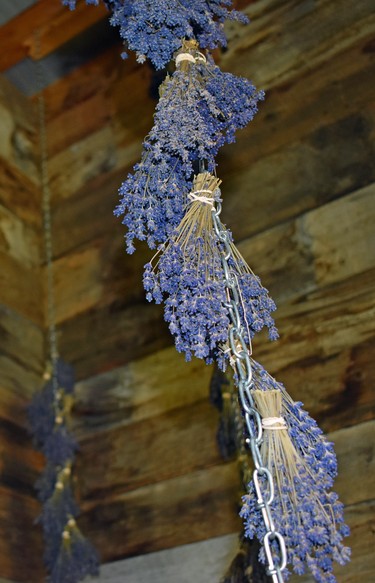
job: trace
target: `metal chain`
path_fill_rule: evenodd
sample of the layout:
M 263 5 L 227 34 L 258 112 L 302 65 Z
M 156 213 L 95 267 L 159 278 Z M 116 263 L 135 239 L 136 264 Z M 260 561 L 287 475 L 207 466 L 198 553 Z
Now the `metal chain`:
M 276 529 L 272 516 L 271 507 L 274 496 L 274 485 L 272 476 L 268 468 L 264 465 L 260 448 L 263 438 L 263 432 L 261 416 L 257 410 L 251 392 L 252 384 L 252 371 L 250 357 L 250 352 L 246 343 L 239 309 L 241 305 L 238 281 L 237 277 L 230 268 L 230 258 L 234 259 L 228 231 L 220 221 L 221 203 L 217 200 L 212 210 L 213 225 L 217 236 L 221 244 L 221 259 L 225 277 L 225 282 L 228 293 L 228 302 L 224 305 L 227 307 L 232 325 L 229 332 L 229 348 L 237 377 L 240 404 L 244 414 L 248 436 L 246 442 L 251 451 L 255 467 L 253 474 L 253 480 L 257 498 L 258 507 L 261 511 L 266 530 L 266 534 L 263 541 L 267 563 L 267 574 L 272 577 L 273 583 L 283 583 L 284 579 L 282 573 L 287 563 L 286 545 L 283 537 Z M 266 479 L 267 493 L 261 490 L 260 476 Z M 276 545 L 270 546 L 273 541 Z M 274 548 L 277 544 L 278 551 Z
M 48 157 L 46 123 L 45 102 L 43 90 L 44 82 L 43 66 L 38 56 L 40 53 L 40 38 L 39 31 L 35 33 L 37 59 L 36 64 L 37 97 L 39 124 L 40 154 L 40 172 L 42 196 L 42 214 L 44 238 L 44 249 L 46 268 L 47 321 L 48 335 L 48 352 L 52 367 L 52 376 L 55 392 L 58 390 L 57 381 L 57 364 L 58 354 L 56 324 L 55 297 L 54 292 L 53 263 L 52 223 L 51 214 L 51 195 L 49 186 Z

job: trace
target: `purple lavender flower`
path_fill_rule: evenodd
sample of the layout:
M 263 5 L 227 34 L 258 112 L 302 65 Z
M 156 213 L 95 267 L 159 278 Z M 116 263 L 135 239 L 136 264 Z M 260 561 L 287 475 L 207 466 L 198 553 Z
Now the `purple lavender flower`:
M 223 349 L 228 340 L 230 320 L 227 304 L 227 291 L 221 257 L 221 246 L 213 227 L 211 206 L 200 201 L 193 200 L 185 216 L 166 244 L 160 248 L 152 261 L 145 266 L 143 282 L 147 293 L 146 298 L 157 303 L 164 303 L 164 315 L 171 332 L 174 336 L 177 350 L 185 353 L 186 359 L 190 360 L 193 355 L 211 364 L 215 358 L 223 369 L 228 355 Z M 233 246 L 233 256 L 231 266 L 232 275 L 237 279 L 241 300 L 241 314 L 245 338 L 248 342 L 263 326 L 269 327 L 271 335 L 275 335 L 274 322 L 270 314 L 275 309 L 275 305 L 259 281 Z M 211 193 L 211 201 L 221 193 L 217 187 L 219 181 L 208 173 L 202 173 L 197 176 L 194 182 L 194 190 L 198 192 L 202 189 Z
M 280 391 L 282 395 L 282 415 L 288 424 L 288 432 L 296 452 L 297 471 L 292 482 L 283 479 L 287 469 L 281 467 L 269 466 L 271 474 L 282 476 L 281 484 L 276 480 L 275 498 L 272 503 L 272 514 L 276 528 L 284 537 L 287 549 L 288 563 L 295 573 L 300 575 L 309 569 L 318 583 L 334 583 L 333 560 L 344 565 L 349 559 L 351 550 L 343 545 L 343 538 L 349 534 L 349 529 L 344 522 L 343 507 L 335 493 L 330 492 L 337 469 L 332 443 L 327 442 L 317 424 L 302 408 L 302 404 L 293 402 L 286 392 L 284 387 L 269 375 L 258 362 L 252 361 L 254 389 L 264 391 Z M 244 496 L 241 514 L 245 523 L 245 534 L 250 538 L 263 539 L 266 533 L 262 515 L 257 503 L 257 498 L 253 481 L 250 481 L 248 495 Z M 260 482 L 263 493 L 267 491 L 266 480 L 260 475 Z M 266 563 L 264 548 L 259 555 L 261 562 Z
M 182 38 L 190 39 L 195 38 L 202 48 L 213 49 L 219 46 L 226 46 L 226 41 L 223 24 L 227 19 L 236 20 L 246 24 L 248 21 L 247 17 L 236 10 L 227 10 L 232 4 L 232 0 L 110 0 L 106 3 L 113 12 L 111 23 L 119 27 L 120 35 L 129 49 L 135 51 L 139 62 L 149 58 L 156 68 L 160 69 L 166 66 L 179 46 Z
M 232 0 L 102 0 L 108 9 L 112 11 L 111 24 L 119 27 L 119 33 L 127 48 L 136 52 L 137 61 L 143 63 L 148 57 L 157 70 L 166 66 L 180 45 L 182 38 L 196 38 L 202 48 L 213 49 L 220 46 L 225 47 L 227 44 L 223 26 L 226 19 L 235 20 L 247 24 L 249 19 L 243 13 L 228 9 L 232 4 Z M 74 11 L 77 0 L 62 0 L 62 4 Z M 86 0 L 86 4 L 98 5 L 100 0 Z M 123 57 L 127 56 L 125 51 Z
M 187 195 L 191 187 L 195 168 L 199 160 L 205 161 L 206 169 L 211 172 L 215 169 L 215 157 L 220 147 L 234 140 L 236 130 L 244 126 L 252 120 L 257 110 L 257 101 L 263 97 L 248 80 L 221 71 L 211 60 L 205 62 L 200 58 L 195 43 L 185 42 L 182 52 L 198 59 L 195 63 L 183 60 L 172 76 L 167 78 L 161 89 L 161 97 L 154 116 L 154 125 L 144 142 L 141 162 L 134 167 L 134 173 L 130 174 L 119 190 L 121 197 L 120 203 L 114 212 L 118 216 L 124 215 L 123 222 L 127 228 L 127 252 L 134 252 L 134 239 L 146 240 L 152 249 L 159 243 L 164 242 L 181 220 L 187 204 Z

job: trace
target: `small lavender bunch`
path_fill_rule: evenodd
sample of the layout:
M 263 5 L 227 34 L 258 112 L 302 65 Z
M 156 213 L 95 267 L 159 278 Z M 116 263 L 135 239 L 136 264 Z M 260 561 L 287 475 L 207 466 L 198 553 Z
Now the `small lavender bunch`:
M 207 60 L 199 51 L 196 41 L 184 41 L 183 46 L 176 58 L 177 68 L 173 75 L 165 80 L 160 91 L 161 95 L 154 117 L 154 126 L 144 141 L 142 158 L 120 188 L 120 203 L 115 210 L 115 216 L 124 215 L 123 223 L 127 228 L 126 240 L 128 253 L 134 252 L 134 239 L 146 240 L 151 249 L 159 243 L 163 243 L 182 219 L 188 201 L 187 196 L 191 188 L 194 171 L 199 161 L 203 160 L 208 171 L 213 172 L 215 168 L 215 157 L 220 147 L 235 140 L 235 131 L 246 126 L 253 118 L 257 110 L 257 102 L 264 96 L 246 79 L 222 72 L 211 59 Z
M 61 543 L 59 546 L 59 551 L 50 572 L 48 583 L 76 583 L 82 580 L 88 575 L 98 575 L 98 557 L 96 552 L 79 530 L 74 518 L 70 516 L 62 533 L 61 538 Z
M 252 361 L 254 388 L 252 392 L 257 407 L 263 419 L 264 427 L 264 438 L 261 451 L 263 458 L 274 479 L 275 495 L 272 505 L 272 515 L 276 528 L 284 537 L 288 555 L 288 561 L 294 572 L 301 575 L 309 568 L 318 583 L 334 583 L 333 560 L 343 565 L 349 560 L 350 550 L 342 544 L 343 538 L 349 534 L 349 530 L 343 519 L 343 505 L 339 502 L 337 494 L 330 491 L 337 472 L 337 466 L 332 444 L 326 441 L 315 421 L 302 408 L 302 404 L 293 402 L 281 384 L 276 381 L 256 362 Z M 246 536 L 263 540 L 266 531 L 261 511 L 258 505 L 254 482 L 249 483 L 249 494 L 244 497 L 241 515 L 244 519 Z M 268 487 L 266 478 L 259 476 L 262 491 L 266 495 Z M 259 556 L 261 562 L 266 563 L 265 550 L 261 549 Z
M 219 180 L 208 173 L 201 173 L 194 179 L 193 190 L 189 195 L 191 203 L 182 221 L 166 244 L 162 246 L 152 260 L 145 267 L 143 282 L 147 293 L 146 298 L 157 303 L 164 301 L 164 316 L 174 337 L 177 350 L 184 353 L 188 361 L 194 355 L 210 364 L 215 358 L 223 369 L 228 353 L 222 349 L 227 342 L 230 323 L 224 272 L 221 259 L 221 244 L 213 228 L 212 215 L 212 204 L 220 197 Z M 240 313 L 247 341 L 264 326 L 268 327 L 272 338 L 278 336 L 270 313 L 276 308 L 270 297 L 232 243 L 233 257 L 231 266 L 232 276 L 237 278 L 242 301 Z M 152 263 L 157 259 L 154 267 Z
M 84 577 L 87 573 L 96 574 L 98 569 L 98 559 L 88 561 L 83 556 L 81 568 L 76 564 L 79 556 L 73 557 L 72 553 L 66 553 L 64 538 L 68 522 L 78 515 L 78 507 L 75 501 L 73 491 L 71 479 L 71 469 L 77 447 L 77 443 L 68 427 L 68 418 L 72 404 L 74 387 L 74 377 L 72 368 L 59 358 L 54 364 L 52 371 L 45 375 L 46 382 L 42 390 L 35 394 L 29 407 L 28 412 L 29 421 L 32 429 L 35 446 L 46 456 L 46 465 L 42 474 L 36 484 L 39 499 L 42 503 L 42 511 L 39 520 L 43 527 L 45 542 L 44 562 L 50 574 L 49 581 L 53 583 L 65 582 L 74 583 Z M 85 548 L 88 556 L 96 557 L 96 553 L 89 543 L 80 535 L 79 544 Z M 71 567 L 74 574 L 69 578 L 60 578 L 61 574 L 66 573 Z M 74 560 L 72 565 L 68 565 L 68 558 Z M 61 569 L 57 567 L 57 562 L 62 565 Z M 80 573 L 80 578 L 75 578 Z M 60 562 L 63 555 L 64 560 Z

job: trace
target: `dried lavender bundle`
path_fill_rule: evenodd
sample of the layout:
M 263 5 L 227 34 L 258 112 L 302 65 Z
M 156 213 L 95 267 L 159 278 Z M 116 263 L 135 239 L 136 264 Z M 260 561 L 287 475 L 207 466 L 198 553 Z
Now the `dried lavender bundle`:
M 73 369 L 59 358 L 55 363 L 54 369 L 42 390 L 36 393 L 29 407 L 28 414 L 35 445 L 46 457 L 46 465 L 42 474 L 36 484 L 39 499 L 42 503 L 42 511 L 39 520 L 43 528 L 45 543 L 44 561 L 50 575 L 48 580 L 52 583 L 66 582 L 73 583 L 82 579 L 88 574 L 98 574 L 98 558 L 91 544 L 80 535 L 80 545 L 86 550 L 78 565 L 78 557 L 66 552 L 63 536 L 69 521 L 78 514 L 78 507 L 75 501 L 71 481 L 71 468 L 77 447 L 77 443 L 68 427 L 68 420 L 73 397 L 74 385 Z
M 48 579 L 49 583 L 76 583 L 86 578 L 87 575 L 93 575 L 97 574 L 98 557 L 94 549 L 80 531 L 73 517 L 69 516 L 61 537 L 62 541 L 59 547 L 59 551 L 55 560 Z
M 302 408 L 302 404 L 294 402 L 287 393 L 283 385 L 271 377 L 259 363 L 252 361 L 254 388 L 252 392 L 257 407 L 263 419 L 264 437 L 261 452 L 266 465 L 272 474 L 275 486 L 275 497 L 272 503 L 272 515 L 277 530 L 283 535 L 286 544 L 289 564 L 295 573 L 302 574 L 309 569 L 318 583 L 334 583 L 336 580 L 333 574 L 333 560 L 344 565 L 349 559 L 351 550 L 343 545 L 343 538 L 349 534 L 349 530 L 343 519 L 343 505 L 339 502 L 337 494 L 330 491 L 337 472 L 337 465 L 332 443 L 327 442 L 317 424 Z M 244 496 L 241 515 L 244 519 L 246 536 L 262 540 L 266 533 L 261 511 L 258 507 L 255 486 L 251 480 L 248 495 Z M 267 480 L 260 475 L 260 483 L 263 492 L 267 492 Z M 262 548 L 259 555 L 261 562 L 267 562 Z
M 231 10 L 232 0 L 103 0 L 105 5 L 112 11 L 111 24 L 119 27 L 119 32 L 127 48 L 136 52 L 137 60 L 142 63 L 148 58 L 157 69 L 165 67 L 171 59 L 175 51 L 179 48 L 182 38 L 196 38 L 202 48 L 213 49 L 219 46 L 226 47 L 226 39 L 223 25 L 226 20 L 236 20 L 243 23 L 248 23 L 248 18 L 243 14 L 235 10 Z M 76 5 L 76 0 L 62 0 L 63 4 L 73 10 Z M 86 0 L 87 4 L 99 5 L 99 0 Z M 127 53 L 122 53 L 125 58 Z
M 151 249 L 159 243 L 163 243 L 182 219 L 188 201 L 187 196 L 191 188 L 195 168 L 200 160 L 205 161 L 206 169 L 212 172 L 215 167 L 215 156 L 222 145 L 234 141 L 237 129 L 245 127 L 253 118 L 257 110 L 257 102 L 264 97 L 248 80 L 222 71 L 211 60 L 207 60 L 199 51 L 196 41 L 185 41 L 176 58 L 176 70 L 171 77 L 167 77 L 161 88 L 161 95 L 154 117 L 154 126 L 144 141 L 142 158 L 120 188 L 120 203 L 114 211 L 117 216 L 124 215 L 123 223 L 127 228 L 126 240 L 128 253 L 134 252 L 134 239 L 146 240 Z
M 216 359 L 223 369 L 228 353 L 223 350 L 223 346 L 228 341 L 229 317 L 224 272 L 221 260 L 221 244 L 213 228 L 212 215 L 212 206 L 220 195 L 219 180 L 208 173 L 201 173 L 195 178 L 192 191 L 189 196 L 191 202 L 184 217 L 166 244 L 160 248 L 150 263 L 146 264 L 143 281 L 148 300 L 165 304 L 165 319 L 169 324 L 170 330 L 174 336 L 177 350 L 185 353 L 186 359 L 190 360 L 193 355 L 210 363 Z M 272 338 L 277 335 L 271 313 L 276 308 L 268 294 L 232 243 L 233 257 L 231 268 L 233 277 L 237 278 L 241 294 L 242 303 L 240 313 L 242 318 L 245 335 L 248 340 L 264 326 L 268 327 Z

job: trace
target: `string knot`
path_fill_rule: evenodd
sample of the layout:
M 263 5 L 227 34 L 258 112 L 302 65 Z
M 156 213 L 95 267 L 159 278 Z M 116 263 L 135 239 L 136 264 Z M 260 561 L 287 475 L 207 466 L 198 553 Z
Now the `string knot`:
M 175 61 L 176 66 L 178 66 L 181 62 L 186 61 L 196 64 L 197 62 L 201 62 L 206 63 L 207 61 L 205 55 L 200 52 L 196 52 L 196 57 L 189 53 L 185 52 L 177 55 Z
M 208 189 L 200 189 L 193 192 L 189 193 L 188 197 L 192 202 L 197 201 L 201 202 L 208 205 L 212 207 L 214 204 L 213 197 L 212 199 L 212 191 Z M 204 194 L 210 194 L 211 196 L 211 197 L 204 196 Z
M 283 430 L 287 429 L 287 425 L 285 419 L 282 417 L 267 417 L 262 419 L 262 428 L 268 430 Z

